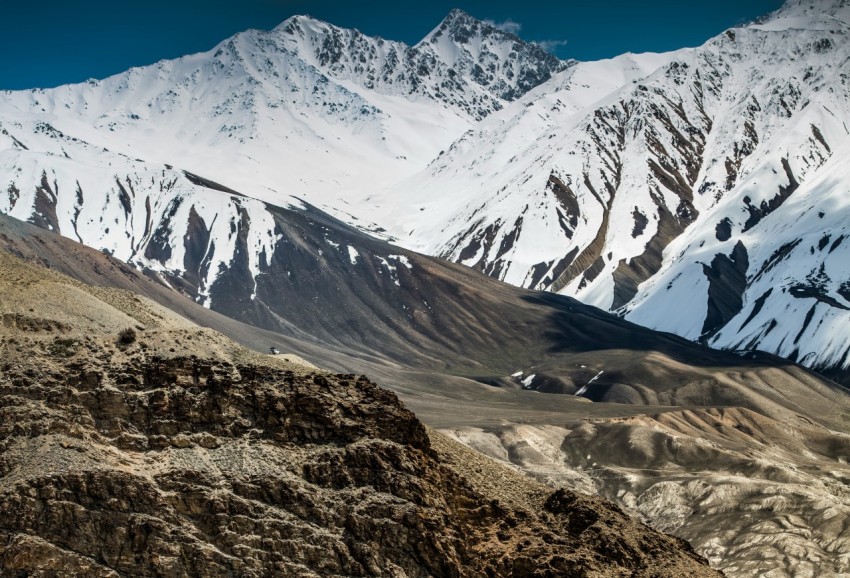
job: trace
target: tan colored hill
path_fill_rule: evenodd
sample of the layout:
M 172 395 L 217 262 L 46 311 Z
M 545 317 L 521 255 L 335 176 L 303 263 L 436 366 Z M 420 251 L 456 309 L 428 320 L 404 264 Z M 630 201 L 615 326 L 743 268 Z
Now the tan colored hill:
M 323 373 L 270 356 L 250 352 L 215 331 L 203 329 L 147 299 L 123 290 L 90 287 L 0 252 L 0 530 L 0 575 L 62 576 L 654 576 L 717 576 L 685 542 L 651 530 L 606 501 L 561 490 L 554 492 L 483 457 L 470 469 L 469 451 L 437 435 L 434 449 L 424 426 L 392 394 L 361 376 Z

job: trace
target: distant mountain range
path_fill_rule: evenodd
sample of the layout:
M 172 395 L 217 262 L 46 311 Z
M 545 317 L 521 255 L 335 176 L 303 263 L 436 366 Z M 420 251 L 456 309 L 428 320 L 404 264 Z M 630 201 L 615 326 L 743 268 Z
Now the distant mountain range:
M 702 46 L 663 54 L 626 55 L 600 62 L 560 61 L 537 46 L 455 10 L 416 46 L 369 37 L 306 17 L 293 17 L 271 31 L 246 30 L 207 52 L 128 71 L 108 79 L 50 89 L 0 93 L 0 212 L 58 232 L 155 274 L 207 306 L 271 328 L 286 325 L 286 315 L 270 283 L 305 275 L 298 240 L 282 213 L 325 210 L 341 221 L 410 249 L 458 262 L 515 285 L 567 294 L 638 323 L 722 348 L 773 352 L 846 381 L 850 364 L 850 170 L 844 160 L 850 151 L 849 4 L 846 0 L 792 1 L 758 21 L 725 31 Z M 358 248 L 329 236 L 309 266 L 321 268 L 333 260 L 366 267 Z M 367 265 L 404 284 L 405 256 L 396 250 Z

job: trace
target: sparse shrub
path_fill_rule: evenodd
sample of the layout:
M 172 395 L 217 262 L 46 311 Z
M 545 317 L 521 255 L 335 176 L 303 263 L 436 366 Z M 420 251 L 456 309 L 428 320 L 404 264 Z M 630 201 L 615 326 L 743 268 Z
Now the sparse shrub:
M 75 355 L 80 345 L 78 340 L 70 338 L 62 338 L 56 337 L 47 347 L 47 351 L 51 356 L 68 358 Z
M 137 337 L 136 332 L 133 328 L 127 328 L 120 331 L 118 335 L 118 344 L 123 346 L 127 346 L 135 342 Z

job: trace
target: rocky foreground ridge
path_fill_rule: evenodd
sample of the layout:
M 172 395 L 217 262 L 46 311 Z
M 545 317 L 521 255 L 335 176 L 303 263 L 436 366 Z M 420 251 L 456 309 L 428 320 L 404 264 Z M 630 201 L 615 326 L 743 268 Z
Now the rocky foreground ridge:
M 424 426 L 389 392 L 361 376 L 325 373 L 245 350 L 216 333 L 196 326 L 144 298 L 125 291 L 90 287 L 0 253 L 0 575 L 7 576 L 681 576 L 717 576 L 685 542 L 648 529 L 608 502 L 563 490 L 551 491 L 493 463 L 452 458 L 452 453 L 465 451 L 440 436 L 437 452 Z

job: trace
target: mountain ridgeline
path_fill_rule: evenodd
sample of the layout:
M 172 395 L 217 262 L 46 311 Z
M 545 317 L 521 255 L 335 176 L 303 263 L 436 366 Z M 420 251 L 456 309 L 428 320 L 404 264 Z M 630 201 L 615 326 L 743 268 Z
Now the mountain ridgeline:
M 663 54 L 629 54 L 599 62 L 560 61 L 538 46 L 456 10 L 413 47 L 297 15 L 270 31 L 246 30 L 207 52 L 132 70 L 98 82 L 0 94 L 0 212 L 58 232 L 165 278 L 208 307 L 268 326 L 286 325 L 285 311 L 264 310 L 257 298 L 273 283 L 306 275 L 298 268 L 334 259 L 382 268 L 387 279 L 402 282 L 408 256 L 393 249 L 378 266 L 358 259 L 356 247 L 330 239 L 313 264 L 299 258 L 298 244 L 280 216 L 284 210 L 324 211 L 342 222 L 410 249 L 458 262 L 514 285 L 563 293 L 645 325 L 724 349 L 769 351 L 844 380 L 850 363 L 850 344 L 843 330 L 850 315 L 850 244 L 844 200 L 849 177 L 842 159 L 850 148 L 850 89 L 846 71 L 850 10 L 845 0 L 789 1 L 777 12 L 720 34 L 700 47 Z

